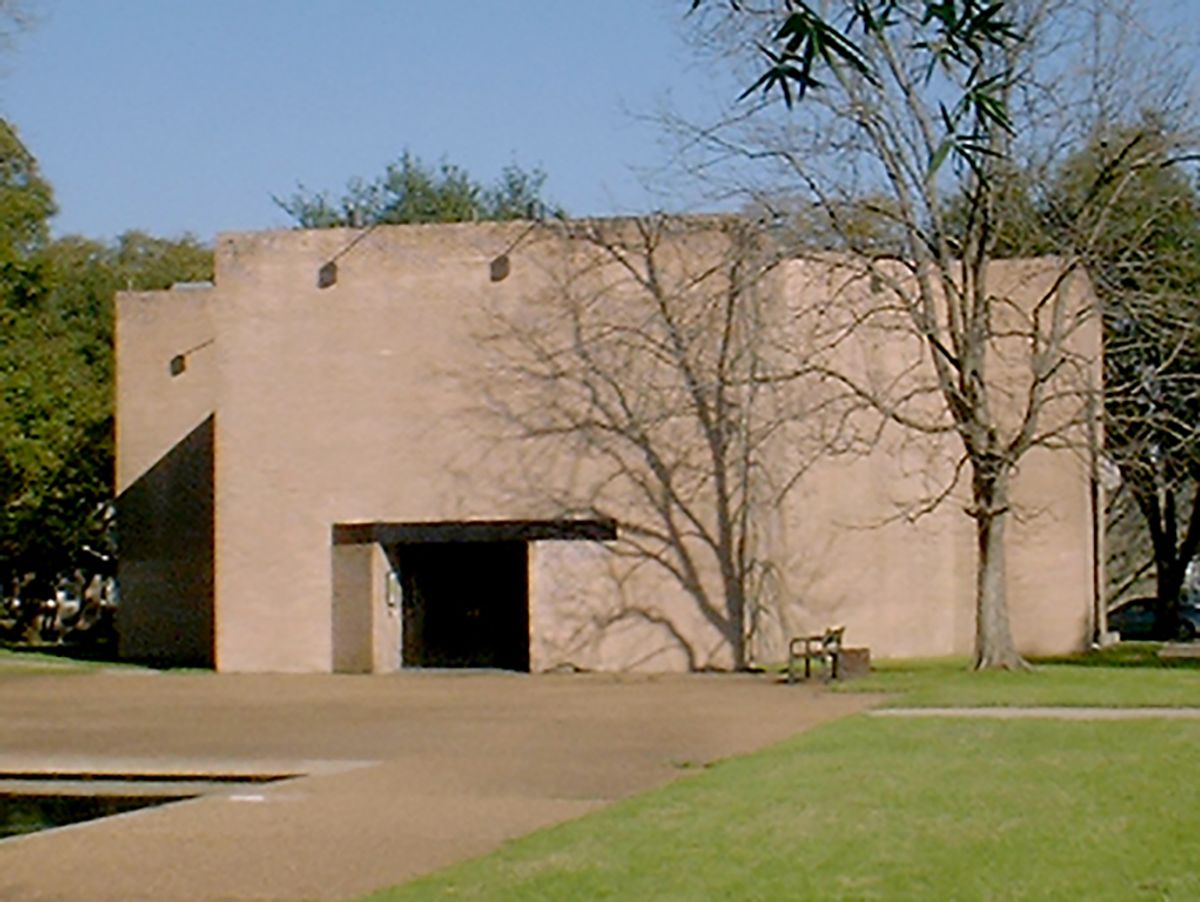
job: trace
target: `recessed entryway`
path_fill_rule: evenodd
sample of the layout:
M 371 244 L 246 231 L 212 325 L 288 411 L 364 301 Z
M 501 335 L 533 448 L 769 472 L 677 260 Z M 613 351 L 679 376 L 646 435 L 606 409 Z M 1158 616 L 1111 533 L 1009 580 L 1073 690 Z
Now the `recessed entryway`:
M 531 669 L 530 544 L 543 541 L 612 541 L 617 535 L 613 521 L 460 521 L 456 522 L 336 524 L 333 528 L 333 667 L 338 672 L 376 672 L 407 668 L 485 668 L 527 672 Z
M 402 621 L 401 664 L 406 667 L 469 667 L 529 671 L 528 549 L 524 542 L 481 542 L 415 543 L 391 546 L 387 556 L 395 567 L 400 586 Z

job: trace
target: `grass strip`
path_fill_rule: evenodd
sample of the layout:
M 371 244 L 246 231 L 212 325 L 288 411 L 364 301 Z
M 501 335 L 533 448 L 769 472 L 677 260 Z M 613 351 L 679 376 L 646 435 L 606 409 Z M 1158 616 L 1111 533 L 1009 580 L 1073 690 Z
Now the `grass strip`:
M 966 658 L 889 661 L 880 661 L 870 675 L 836 686 L 837 691 L 890 693 L 889 706 L 920 707 L 1065 706 L 1106 707 L 1175 707 L 1200 705 L 1200 661 L 1164 662 L 1157 658 L 1157 643 L 1127 643 L 1113 649 L 1076 656 L 1037 660 L 1029 672 L 972 672 Z
M 1200 834 L 1200 790 L 1195 777 L 1200 758 L 1200 724 L 1192 722 L 915 721 L 856 717 L 818 729 L 755 755 L 720 763 L 705 772 L 578 820 L 519 839 L 494 854 L 370 897 L 375 900 L 466 898 L 507 900 L 574 899 L 1179 899 L 1200 897 L 1194 838 Z
M 19 647 L 0 647 L 0 677 L 40 675 L 64 675 L 76 673 L 92 673 L 102 670 L 127 670 L 131 671 L 146 670 L 143 666 L 126 662 L 86 658 L 71 654 L 71 649 L 57 649 L 42 651 Z

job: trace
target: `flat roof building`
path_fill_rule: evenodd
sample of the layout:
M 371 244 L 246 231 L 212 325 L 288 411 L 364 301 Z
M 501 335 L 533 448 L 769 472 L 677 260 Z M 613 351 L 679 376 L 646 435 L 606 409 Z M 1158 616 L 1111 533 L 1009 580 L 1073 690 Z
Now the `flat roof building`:
M 974 637 L 975 542 L 954 433 L 913 435 L 847 399 L 828 375 L 838 367 L 937 421 L 939 400 L 921 385 L 931 372 L 922 342 L 883 315 L 863 316 L 879 289 L 837 257 L 750 264 L 732 254 L 728 232 L 698 220 L 654 239 L 627 221 L 606 233 L 516 222 L 229 234 L 217 239 L 215 284 L 117 296 L 117 457 L 121 656 L 241 671 L 382 672 L 408 666 L 678 670 L 729 666 L 734 659 L 718 545 L 740 540 L 747 658 L 779 661 L 788 636 L 845 623 L 848 642 L 881 657 L 968 654 Z M 1065 440 L 1026 455 L 1013 488 L 1019 513 L 1009 532 L 1009 605 L 1017 645 L 1028 653 L 1078 650 L 1091 639 L 1100 543 L 1088 451 Z M 1070 337 L 1090 373 L 1101 341 L 1085 279 L 1061 277 L 1056 260 L 996 263 L 992 290 L 1018 301 L 1050 291 L 1069 292 L 1081 324 Z M 714 445 L 730 452 L 729 523 L 707 532 L 718 504 L 710 470 Z M 717 422 L 697 420 L 695 406 L 709 397 L 721 412 Z M 996 378 L 1021 381 L 1000 353 Z

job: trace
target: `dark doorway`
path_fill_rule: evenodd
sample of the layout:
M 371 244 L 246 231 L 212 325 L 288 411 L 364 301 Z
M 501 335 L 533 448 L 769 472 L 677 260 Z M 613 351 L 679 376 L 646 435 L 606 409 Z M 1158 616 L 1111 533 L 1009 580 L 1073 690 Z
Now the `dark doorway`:
M 528 544 L 522 541 L 461 541 L 457 542 L 415 542 L 388 546 L 389 559 L 398 572 L 402 594 L 402 665 L 408 667 L 474 667 L 529 671 Z

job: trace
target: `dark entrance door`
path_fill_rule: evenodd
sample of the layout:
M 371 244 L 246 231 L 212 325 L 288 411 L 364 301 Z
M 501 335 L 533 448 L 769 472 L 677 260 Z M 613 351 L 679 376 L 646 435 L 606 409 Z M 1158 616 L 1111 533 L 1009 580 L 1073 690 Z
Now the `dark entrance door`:
M 388 554 L 398 571 L 402 588 L 403 665 L 410 667 L 481 667 L 529 671 L 528 545 L 521 541 L 464 541 L 460 542 L 418 542 L 392 545 Z

